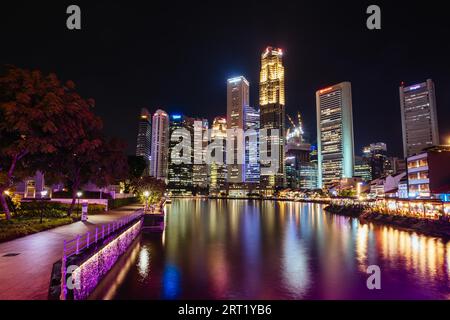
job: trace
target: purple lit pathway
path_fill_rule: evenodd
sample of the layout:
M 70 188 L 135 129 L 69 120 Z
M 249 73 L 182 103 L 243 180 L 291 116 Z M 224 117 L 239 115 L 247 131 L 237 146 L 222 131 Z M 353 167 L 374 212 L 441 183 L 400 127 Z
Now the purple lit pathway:
M 107 212 L 105 214 L 89 216 L 88 222 L 78 222 L 68 225 L 45 231 L 0 244 L 0 300 L 42 300 L 47 299 L 51 272 L 53 264 L 61 258 L 64 239 L 68 240 L 86 232 L 89 230 L 94 230 L 97 225 L 106 224 L 131 214 L 142 207 L 138 205 L 131 205 Z M 16 254 L 20 255 L 8 257 L 3 256 L 7 254 Z

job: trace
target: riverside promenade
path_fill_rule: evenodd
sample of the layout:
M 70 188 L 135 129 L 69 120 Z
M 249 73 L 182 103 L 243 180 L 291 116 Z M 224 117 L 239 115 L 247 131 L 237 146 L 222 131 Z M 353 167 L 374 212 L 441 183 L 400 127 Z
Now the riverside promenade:
M 143 207 L 139 205 L 130 205 L 113 210 L 100 214 L 90 216 L 87 222 L 77 222 L 10 241 L 0 244 L 0 300 L 47 300 L 51 273 L 54 263 L 62 257 L 63 241 L 71 239 L 88 231 L 95 230 L 96 227 L 103 224 L 107 224 L 132 214 L 137 210 Z

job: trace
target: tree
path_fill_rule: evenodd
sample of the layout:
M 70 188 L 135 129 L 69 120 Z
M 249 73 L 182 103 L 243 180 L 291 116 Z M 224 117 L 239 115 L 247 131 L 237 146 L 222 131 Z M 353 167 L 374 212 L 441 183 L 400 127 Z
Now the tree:
M 67 96 L 71 91 L 71 82 L 63 86 L 54 74 L 44 76 L 40 71 L 30 71 L 7 65 L 5 72 L 0 77 L 0 202 L 8 220 L 12 217 L 4 194 L 17 180 L 31 173 L 35 169 L 33 162 L 42 155 L 54 154 L 57 150 L 59 141 L 57 137 L 61 134 L 60 119 L 64 118 L 67 112 L 66 107 Z
M 133 192 L 137 194 L 141 197 L 141 200 L 145 200 L 149 203 L 155 203 L 160 200 L 163 196 L 166 190 L 166 186 L 164 182 L 153 177 L 149 176 L 138 178 L 132 181 L 131 187 Z M 148 199 L 144 199 L 144 192 L 148 191 Z
M 144 172 L 147 167 L 147 163 L 144 158 L 145 157 L 139 156 L 135 156 L 131 155 L 127 158 L 129 170 L 128 174 L 130 179 L 139 178 L 143 176 Z
M 125 178 L 128 171 L 128 167 L 125 154 L 124 155 L 125 144 L 117 139 L 113 139 L 109 141 L 101 137 L 85 136 L 87 148 L 79 148 L 79 145 L 73 145 L 68 149 L 59 152 L 55 155 L 45 160 L 50 168 L 46 177 L 50 176 L 52 181 L 56 182 L 60 182 L 69 187 L 72 193 L 72 202 L 68 209 L 68 217 L 72 214 L 77 198 L 77 193 L 82 186 L 90 182 L 96 184 L 97 187 L 105 187 Z

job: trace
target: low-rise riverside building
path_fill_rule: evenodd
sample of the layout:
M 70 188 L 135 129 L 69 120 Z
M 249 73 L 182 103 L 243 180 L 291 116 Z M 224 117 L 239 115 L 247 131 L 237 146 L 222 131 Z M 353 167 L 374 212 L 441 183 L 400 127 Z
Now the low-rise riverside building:
M 444 201 L 448 201 L 450 192 L 450 146 L 434 146 L 426 149 L 422 152 L 407 158 L 408 193 L 410 199 L 440 199 Z

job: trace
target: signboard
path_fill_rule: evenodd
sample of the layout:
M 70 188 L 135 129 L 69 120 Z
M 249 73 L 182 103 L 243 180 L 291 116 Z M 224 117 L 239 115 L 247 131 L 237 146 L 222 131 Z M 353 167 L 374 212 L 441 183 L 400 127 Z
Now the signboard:
M 87 221 L 88 219 L 88 203 L 87 201 L 83 201 L 82 204 L 81 221 Z

